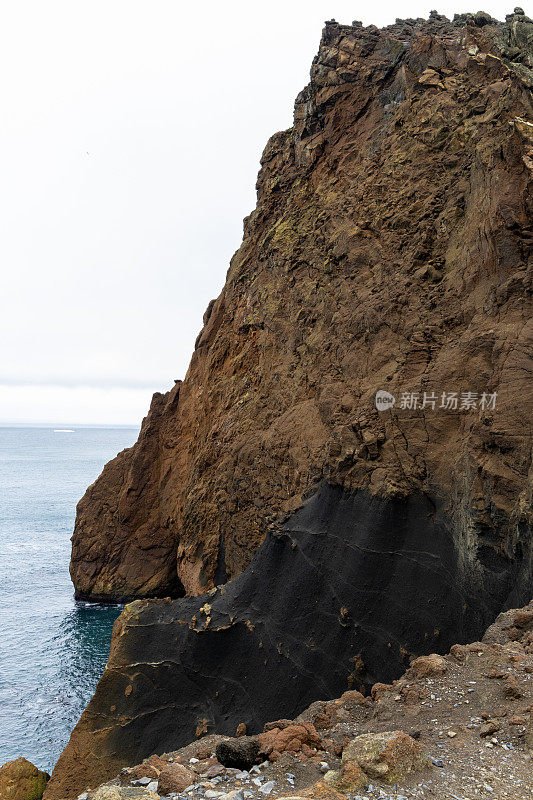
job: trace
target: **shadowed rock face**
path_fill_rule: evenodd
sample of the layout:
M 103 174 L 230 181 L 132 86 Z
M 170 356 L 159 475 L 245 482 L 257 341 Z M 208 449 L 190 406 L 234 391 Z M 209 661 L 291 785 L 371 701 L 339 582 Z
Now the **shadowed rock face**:
M 199 594 L 243 572 L 270 527 L 297 508 L 322 480 L 385 497 L 405 497 L 437 486 L 457 537 L 468 537 L 468 554 L 478 552 L 483 563 L 494 566 L 514 552 L 517 525 L 530 521 L 530 445 L 523 426 L 530 417 L 531 280 L 533 136 L 531 22 L 521 13 L 498 25 L 487 14 L 452 22 L 434 13 L 429 21 L 404 21 L 383 30 L 327 23 L 308 85 L 296 99 L 294 127 L 272 137 L 265 149 L 257 185 L 258 207 L 245 221 L 243 243 L 232 260 L 223 292 L 207 309 L 185 381 L 166 395 L 155 395 L 137 444 L 114 459 L 79 503 L 73 542 L 71 572 L 78 596 L 99 599 Z M 443 391 L 497 393 L 496 409 L 450 410 L 439 408 Z M 374 394 L 385 388 L 398 398 L 387 413 L 375 410 Z M 418 408 L 401 408 L 401 393 L 418 393 Z M 421 405 L 424 392 L 437 397 L 437 409 Z
M 149 755 L 176 749 L 208 730 L 232 735 L 238 723 L 245 722 L 249 732 L 257 732 L 268 719 L 294 716 L 314 700 L 333 698 L 350 688 L 397 677 L 405 670 L 410 655 L 437 650 L 446 651 L 452 643 L 477 638 L 502 606 L 522 602 L 531 590 L 531 542 L 517 539 L 514 553 L 495 568 L 480 566 L 467 541 L 455 535 L 439 501 L 417 493 L 405 499 L 381 499 L 364 491 L 356 492 L 325 484 L 277 533 L 268 536 L 244 574 L 205 596 L 169 601 L 137 601 L 127 606 L 115 626 L 109 663 L 94 695 L 59 761 L 46 795 L 48 799 L 71 797 Z

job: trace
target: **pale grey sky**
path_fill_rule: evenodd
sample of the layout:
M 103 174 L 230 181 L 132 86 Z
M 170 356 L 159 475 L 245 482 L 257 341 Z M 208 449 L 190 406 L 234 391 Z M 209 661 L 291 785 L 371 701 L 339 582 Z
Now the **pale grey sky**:
M 255 205 L 255 183 L 261 151 L 271 133 L 291 126 L 294 97 L 306 83 L 325 19 L 389 25 L 396 17 L 427 16 L 434 4 L 415 1 L 366 3 L 322 0 L 258 3 L 235 0 L 188 3 L 166 0 L 46 0 L 21 0 L 3 4 L 0 19 L 0 114 L 0 251 L 0 421 L 95 423 L 138 423 L 147 410 L 152 391 L 169 389 L 185 373 L 206 305 L 222 288 L 230 257 L 240 244 L 243 218 Z M 483 8 L 502 20 L 512 9 L 512 3 L 484 2 Z M 436 5 L 441 14 L 476 10 L 474 5 L 447 2 Z

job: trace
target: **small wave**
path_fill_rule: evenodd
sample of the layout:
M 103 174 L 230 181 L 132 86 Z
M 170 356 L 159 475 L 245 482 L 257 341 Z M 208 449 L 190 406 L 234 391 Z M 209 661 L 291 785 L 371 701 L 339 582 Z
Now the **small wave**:
M 53 432 L 62 433 L 71 433 L 75 432 L 74 429 L 53 429 Z

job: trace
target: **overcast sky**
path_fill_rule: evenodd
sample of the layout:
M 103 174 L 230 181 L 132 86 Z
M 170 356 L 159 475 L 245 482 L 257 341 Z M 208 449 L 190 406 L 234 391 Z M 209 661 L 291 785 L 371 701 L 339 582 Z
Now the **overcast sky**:
M 185 373 L 206 304 L 221 291 L 230 257 L 240 244 L 243 218 L 255 205 L 255 183 L 261 152 L 271 133 L 291 126 L 294 97 L 306 83 L 325 19 L 389 25 L 398 16 L 427 16 L 434 5 L 416 1 L 369 3 L 310 0 L 303 2 L 184 2 L 160 0 L 19 1 L 3 4 L 0 19 L 0 114 L 0 229 L 0 421 L 91 423 L 140 423 L 153 391 L 166 390 Z M 484 2 L 483 8 L 501 19 L 512 10 L 512 3 Z M 448 15 L 478 8 L 445 2 L 437 10 Z

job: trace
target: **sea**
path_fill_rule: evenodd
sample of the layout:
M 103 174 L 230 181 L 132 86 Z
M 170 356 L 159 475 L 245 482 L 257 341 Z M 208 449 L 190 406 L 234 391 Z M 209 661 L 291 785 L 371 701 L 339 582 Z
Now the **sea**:
M 0 427 L 0 764 L 23 755 L 41 769 L 51 772 L 75 725 L 93 692 L 107 660 L 113 623 L 122 608 L 75 601 L 68 569 L 76 505 L 88 486 L 98 477 L 105 463 L 137 440 L 138 428 L 82 427 L 56 425 L 52 427 Z

